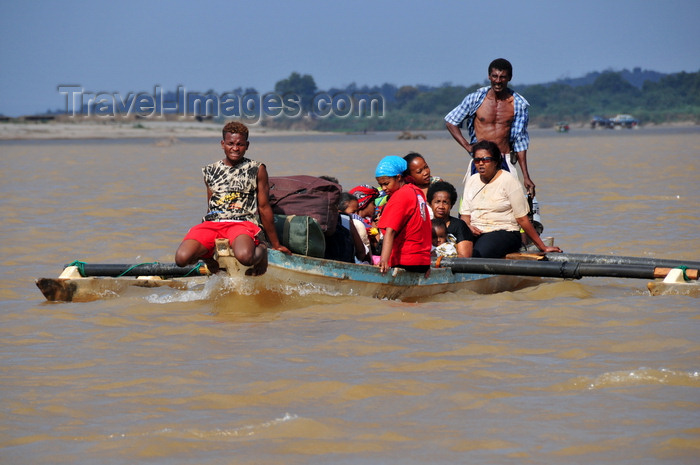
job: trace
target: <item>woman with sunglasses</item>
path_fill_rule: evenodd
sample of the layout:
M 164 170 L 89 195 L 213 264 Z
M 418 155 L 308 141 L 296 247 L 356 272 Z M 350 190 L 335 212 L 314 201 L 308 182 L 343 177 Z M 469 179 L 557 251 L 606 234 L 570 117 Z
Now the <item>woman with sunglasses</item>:
M 480 141 L 473 146 L 473 161 L 478 173 L 469 177 L 465 186 L 460 212 L 461 219 L 465 221 L 475 237 L 472 256 L 486 258 L 502 258 L 509 253 L 517 252 L 522 245 L 520 228 L 542 252 L 562 252 L 558 247 L 549 247 L 544 244 L 528 218 L 529 207 L 521 185 L 516 177 L 501 169 L 502 157 L 500 150 L 496 144 L 490 141 Z

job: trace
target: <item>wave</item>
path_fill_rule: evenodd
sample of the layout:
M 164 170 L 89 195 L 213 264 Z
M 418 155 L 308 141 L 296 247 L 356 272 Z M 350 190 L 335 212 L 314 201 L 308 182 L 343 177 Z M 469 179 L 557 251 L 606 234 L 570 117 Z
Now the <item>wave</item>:
M 700 372 L 696 371 L 689 372 L 672 370 L 663 368 L 657 369 L 642 367 L 635 370 L 627 371 L 616 371 L 604 373 L 596 377 L 580 377 L 576 378 L 567 384 L 568 388 L 576 390 L 580 389 L 595 390 L 621 387 L 662 385 L 696 387 L 700 387 Z M 560 386 L 566 390 L 567 386 Z
M 217 428 L 211 430 L 193 429 L 179 430 L 171 428 L 164 428 L 156 431 L 136 433 L 118 433 L 108 435 L 107 439 L 122 439 L 134 436 L 145 437 L 143 436 L 151 437 L 158 436 L 172 438 L 189 439 L 193 438 L 210 440 L 215 439 L 231 439 L 251 437 L 266 430 L 290 421 L 297 420 L 299 417 L 295 414 L 286 413 L 280 418 L 276 418 L 261 423 L 225 429 Z
M 303 297 L 336 297 L 345 295 L 333 289 L 311 283 L 292 284 L 261 278 L 253 280 L 242 277 L 233 277 L 221 274 L 209 277 L 204 284 L 191 289 L 175 290 L 168 288 L 159 288 L 157 293 L 152 293 L 144 298 L 148 303 L 159 304 L 220 300 L 230 297 L 257 297 L 273 303 Z

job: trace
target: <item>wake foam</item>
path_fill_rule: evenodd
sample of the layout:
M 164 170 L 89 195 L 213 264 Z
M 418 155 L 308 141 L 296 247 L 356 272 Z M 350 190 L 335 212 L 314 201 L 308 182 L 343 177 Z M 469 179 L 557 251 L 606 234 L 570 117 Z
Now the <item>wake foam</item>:
M 145 437 L 162 436 L 172 438 L 176 438 L 189 439 L 193 438 L 210 440 L 213 439 L 228 439 L 247 438 L 279 425 L 295 420 L 299 418 L 296 414 L 285 413 L 282 417 L 260 423 L 227 429 L 217 428 L 211 430 L 207 430 L 192 428 L 181 430 L 170 428 L 165 428 L 154 431 L 135 434 L 121 433 L 110 434 L 106 437 L 109 439 L 123 439 L 136 436 L 141 437 Z
M 692 372 L 676 371 L 663 368 L 659 369 L 641 368 L 631 371 L 618 371 L 605 373 L 594 378 L 586 377 L 582 377 L 574 379 L 574 385 L 579 388 L 584 388 L 590 390 L 646 385 L 664 385 L 681 386 L 700 387 L 700 372 L 696 371 Z
M 145 300 L 150 303 L 161 304 L 202 301 L 217 299 L 232 294 L 244 296 L 252 296 L 262 294 L 274 294 L 282 296 L 298 297 L 313 296 L 341 296 L 345 294 L 320 285 L 309 283 L 294 284 L 283 282 L 272 282 L 264 277 L 259 278 L 241 277 L 233 277 L 222 274 L 216 274 L 207 279 L 204 285 L 196 288 L 184 290 L 176 290 L 169 288 L 159 288 L 157 293 L 146 296 Z

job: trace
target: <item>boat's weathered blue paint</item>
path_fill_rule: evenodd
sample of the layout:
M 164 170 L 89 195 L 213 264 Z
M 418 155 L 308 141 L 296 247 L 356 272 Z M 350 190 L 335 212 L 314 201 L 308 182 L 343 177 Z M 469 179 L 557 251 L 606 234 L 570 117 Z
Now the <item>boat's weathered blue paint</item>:
M 394 299 L 413 299 L 426 297 L 445 292 L 451 292 L 466 289 L 479 293 L 491 293 L 512 290 L 537 281 L 537 279 L 512 276 L 499 276 L 487 274 L 454 273 L 448 268 L 431 268 L 427 274 L 408 272 L 402 269 L 394 268 L 382 274 L 376 266 L 346 263 L 298 255 L 289 256 L 271 249 L 268 254 L 269 260 L 268 271 L 263 278 L 274 283 L 296 286 L 314 286 L 333 294 L 356 295 Z
M 400 268 L 395 268 L 386 273 L 381 273 L 377 266 L 348 263 L 299 255 L 286 255 L 275 250 L 270 250 L 268 254 L 270 266 L 283 268 L 289 271 L 293 270 L 304 273 L 321 274 L 328 278 L 349 279 L 360 282 L 402 285 L 420 285 L 441 284 L 447 282 L 462 282 L 491 277 L 493 275 L 477 274 L 453 274 L 449 268 L 432 268 L 428 274 L 406 272 Z

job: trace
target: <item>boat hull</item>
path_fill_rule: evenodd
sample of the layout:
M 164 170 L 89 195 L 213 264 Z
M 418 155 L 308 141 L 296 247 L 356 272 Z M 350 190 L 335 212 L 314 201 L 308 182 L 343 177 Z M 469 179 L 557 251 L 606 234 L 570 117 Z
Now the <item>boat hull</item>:
M 520 289 L 541 282 L 539 278 L 488 274 L 454 273 L 448 268 L 431 268 L 428 273 L 414 273 L 396 268 L 382 274 L 376 266 L 353 264 L 299 255 L 287 255 L 271 249 L 268 254 L 269 266 L 264 276 L 245 276 L 246 268 L 236 266 L 235 258 L 228 256 L 220 257 L 219 262 L 230 276 L 245 279 L 257 290 L 288 294 L 311 291 L 331 295 L 350 295 L 371 297 L 384 299 L 415 300 L 443 293 L 465 290 L 481 294 L 489 294 Z M 203 276 L 163 279 L 156 277 L 135 278 L 131 277 L 74 277 L 43 278 L 35 282 L 48 301 L 68 301 L 81 302 L 118 297 L 132 287 L 169 287 L 177 289 L 198 289 L 209 279 Z
M 467 290 L 475 293 L 486 294 L 515 290 L 541 282 L 539 278 L 533 278 L 484 274 L 454 273 L 448 268 L 431 268 L 428 273 L 412 273 L 395 267 L 386 273 L 381 273 L 377 266 L 360 265 L 314 258 L 299 255 L 287 256 L 271 249 L 269 256 L 269 265 L 267 273 L 261 278 L 267 282 L 266 288 L 279 287 L 283 288 L 306 287 L 314 288 L 329 294 L 364 296 L 385 299 L 412 300 L 429 297 L 437 294 Z

